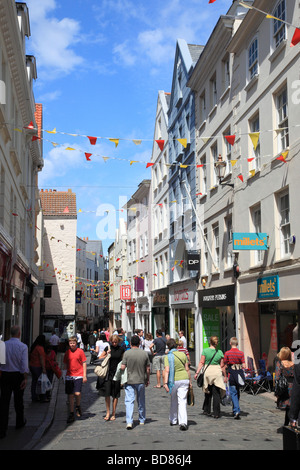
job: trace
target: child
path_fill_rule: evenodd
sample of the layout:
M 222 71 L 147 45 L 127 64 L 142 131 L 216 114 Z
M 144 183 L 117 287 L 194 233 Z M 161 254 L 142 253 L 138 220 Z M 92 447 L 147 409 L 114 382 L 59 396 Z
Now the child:
M 81 399 L 81 392 L 82 384 L 87 382 L 87 372 L 86 357 L 84 351 L 80 348 L 77 347 L 77 336 L 73 336 L 69 338 L 69 347 L 64 356 L 64 368 L 66 369 L 65 386 L 65 391 L 69 399 L 69 411 L 70 411 L 67 423 L 72 423 L 74 420 L 74 397 L 75 395 L 76 407 L 76 416 L 80 417 L 82 413 L 80 405 Z

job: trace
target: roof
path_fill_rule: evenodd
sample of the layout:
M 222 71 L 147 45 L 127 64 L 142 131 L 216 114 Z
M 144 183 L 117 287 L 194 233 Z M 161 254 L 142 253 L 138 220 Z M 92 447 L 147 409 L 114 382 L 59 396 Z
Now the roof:
M 196 63 L 198 60 L 204 48 L 204 46 L 202 45 L 198 45 L 188 44 L 188 46 L 191 56 L 193 63 Z
M 39 103 L 36 103 L 35 106 L 35 120 L 37 125 L 38 133 L 38 137 L 41 138 L 42 138 L 43 120 L 43 105 Z
M 44 216 L 57 216 L 72 217 L 77 216 L 76 199 L 76 194 L 69 188 L 67 192 L 65 191 L 59 191 L 55 190 L 40 190 L 40 195 L 42 210 Z

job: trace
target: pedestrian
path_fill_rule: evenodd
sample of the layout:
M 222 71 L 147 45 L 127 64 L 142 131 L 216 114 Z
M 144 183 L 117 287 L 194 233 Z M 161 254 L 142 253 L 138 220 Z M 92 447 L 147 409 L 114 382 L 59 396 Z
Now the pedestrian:
M 58 351 L 58 347 L 60 340 L 60 339 L 56 334 L 55 329 L 54 331 L 53 329 L 52 334 L 49 340 L 49 344 L 50 344 L 55 353 L 56 355 Z
M 31 385 L 31 396 L 32 402 L 38 402 L 43 403 L 47 400 L 45 394 L 37 395 L 36 390 L 38 380 L 41 374 L 46 374 L 46 354 L 45 350 L 46 344 L 46 340 L 45 335 L 39 335 L 36 339 L 32 345 L 30 349 L 29 360 L 29 367 L 31 374 L 32 378 Z
M 124 328 L 121 328 L 116 331 L 118 331 L 118 335 L 120 339 L 120 345 L 124 350 L 125 351 L 129 349 L 130 349 L 130 344 L 123 329 Z
M 97 332 L 90 332 L 90 334 L 88 338 L 88 341 L 90 349 L 91 352 L 95 350 L 96 340 L 96 335 L 95 333 Z
M 121 387 L 120 380 L 113 380 L 119 363 L 122 360 L 124 352 L 125 352 L 123 347 L 121 347 L 121 340 L 118 335 L 112 335 L 110 339 L 110 350 L 105 351 L 105 355 L 110 354 L 109 366 L 107 375 L 104 379 L 100 379 L 98 376 L 96 389 L 97 388 L 100 396 L 105 397 L 106 410 L 106 414 L 104 418 L 105 421 L 114 421 L 116 418 L 116 410 L 119 397 L 120 399 Z M 112 413 L 110 413 L 110 409 L 111 397 L 112 399 Z
M 78 331 L 76 334 L 77 340 L 77 344 L 78 348 L 82 348 L 83 349 L 82 337 L 80 332 Z
M 150 365 L 150 374 L 152 373 L 152 369 L 153 355 L 152 351 L 150 348 L 151 345 L 153 341 L 153 337 L 151 333 L 146 333 L 145 336 L 144 347 L 144 351 L 146 351 L 149 357 Z
M 99 339 L 96 343 L 95 347 L 95 351 L 97 355 L 98 358 L 102 355 L 103 351 L 108 350 L 110 347 L 109 342 L 106 341 L 106 336 L 104 332 L 101 332 L 99 338 Z
M 153 372 L 156 372 L 157 383 L 155 387 L 156 388 L 161 388 L 161 376 L 163 376 L 164 366 L 164 360 L 166 345 L 166 341 L 165 337 L 162 336 L 162 330 L 158 329 L 157 331 L 156 329 L 156 337 L 153 342 L 150 346 L 150 348 L 153 354 Z M 155 348 L 155 353 L 154 350 L 154 346 Z M 164 384 L 164 379 L 163 382 Z
M 289 424 L 292 428 L 300 428 L 300 363 L 298 363 L 294 365 L 294 378 L 291 395 L 290 401 Z
M 245 362 L 244 353 L 238 349 L 238 341 L 236 337 L 232 337 L 230 340 L 231 349 L 225 352 L 224 357 L 224 363 L 226 367 L 227 378 L 225 380 L 225 384 L 228 380 L 229 385 L 229 389 L 232 401 L 233 413 L 234 419 L 240 419 L 240 406 L 239 402 L 240 396 L 240 383 L 244 382 L 244 378 L 245 379 L 243 370 L 245 367 Z M 239 381 L 239 377 L 241 378 L 241 382 Z
M 164 387 L 167 392 L 170 393 L 171 398 L 169 415 L 170 425 L 173 426 L 179 423 L 180 430 L 184 431 L 188 429 L 187 412 L 187 394 L 190 386 L 192 386 L 189 366 L 187 357 L 184 352 L 178 351 L 175 339 L 171 338 L 167 341 L 168 350 L 169 351 L 164 360 L 165 364 L 164 383 Z
M 139 421 L 142 426 L 146 423 L 145 387 L 149 386 L 150 370 L 150 363 L 148 354 L 144 350 L 140 348 L 140 340 L 138 334 L 131 337 L 131 349 L 125 352 L 122 361 L 121 370 L 127 369 L 127 382 L 125 386 L 126 425 L 127 430 L 133 429 L 133 418 L 135 397 L 137 397 L 139 416 Z
M 289 423 L 289 413 L 291 401 L 291 394 L 293 385 L 294 375 L 294 364 L 292 358 L 292 350 L 288 347 L 282 347 L 279 352 L 275 361 L 275 379 L 277 379 L 282 375 L 285 377 L 288 383 L 288 390 L 286 394 L 277 398 L 277 408 L 285 411 L 285 415 L 284 426 L 287 426 Z M 281 428 L 279 428 L 277 432 L 281 432 Z
M 223 376 L 226 377 L 226 373 L 223 359 L 224 355 L 222 351 L 217 349 L 218 343 L 218 336 L 211 336 L 209 342 L 210 346 L 203 351 L 194 377 L 196 381 L 198 375 L 204 366 L 208 366 L 205 371 L 203 389 L 205 393 L 205 397 L 203 407 L 203 414 L 210 416 L 211 414 L 211 405 L 213 400 L 213 418 L 220 418 L 220 410 L 221 398 L 226 394 L 226 388 L 224 383 Z
M 54 371 L 56 360 L 56 356 L 55 352 L 49 342 L 46 342 L 45 349 L 45 355 L 46 353 L 45 359 L 45 363 L 46 373 L 49 380 L 52 386 L 53 381 Z M 50 401 L 51 394 L 50 390 L 46 392 L 46 396 L 45 401 Z
M 87 331 L 85 331 L 87 330 L 83 331 L 82 336 L 82 340 L 84 348 L 84 351 L 87 351 L 88 349 L 88 338 L 89 336 Z
M 76 417 L 82 417 L 81 404 L 81 399 L 82 385 L 87 382 L 87 372 L 86 357 L 84 351 L 78 346 L 77 337 L 72 335 L 69 339 L 69 349 L 65 353 L 63 361 L 66 372 L 65 381 L 65 392 L 68 396 L 69 408 L 69 415 L 67 421 L 69 424 L 73 422 L 75 418 L 74 409 L 74 400 L 76 403 Z
M 5 364 L 1 363 L 0 370 L 1 378 L 0 382 L 1 386 L 0 407 L 0 438 L 5 438 L 8 426 L 10 401 L 12 393 L 14 394 L 14 406 L 16 414 L 16 429 L 22 428 L 26 424 L 26 420 L 24 417 L 24 405 L 23 396 L 27 383 L 27 379 L 29 371 L 28 366 L 28 347 L 20 341 L 21 335 L 21 330 L 19 326 L 13 326 L 11 329 L 11 338 L 5 342 L 5 347 L 6 353 Z
M 190 357 L 189 352 L 187 348 L 184 348 L 183 344 L 184 344 L 182 340 L 180 340 L 178 341 L 177 350 L 185 353 L 188 359 L 189 364 L 190 366 L 191 360 L 190 362 Z
M 187 348 L 187 341 L 185 335 L 184 337 L 184 332 L 185 331 L 181 330 L 179 332 L 179 338 L 183 343 L 183 347 L 186 348 Z
M 110 337 L 110 329 L 108 326 L 105 331 L 105 333 L 107 341 L 109 341 Z

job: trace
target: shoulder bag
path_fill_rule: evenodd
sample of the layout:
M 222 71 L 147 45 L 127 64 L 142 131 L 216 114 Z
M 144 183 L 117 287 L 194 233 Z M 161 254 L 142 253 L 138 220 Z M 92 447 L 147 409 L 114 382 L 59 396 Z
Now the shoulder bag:
M 274 394 L 280 401 L 284 401 L 288 399 L 289 397 L 289 387 L 288 382 L 286 378 L 283 374 L 282 367 L 281 363 L 280 365 L 280 375 L 279 377 L 275 379 L 275 383 Z
M 109 366 L 110 353 L 107 353 L 107 354 L 100 364 L 95 367 L 94 372 L 99 378 L 105 378 L 107 374 Z
M 201 388 L 203 387 L 204 379 L 204 374 L 206 370 L 209 366 L 211 363 L 217 352 L 217 349 L 207 365 L 203 371 L 202 373 L 201 371 L 197 379 L 197 384 L 199 388 Z

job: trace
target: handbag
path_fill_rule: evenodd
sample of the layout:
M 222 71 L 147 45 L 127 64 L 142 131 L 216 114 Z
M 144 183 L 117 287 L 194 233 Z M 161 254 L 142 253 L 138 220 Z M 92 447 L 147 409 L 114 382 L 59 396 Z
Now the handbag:
M 276 379 L 275 378 L 275 383 L 274 394 L 279 400 L 284 401 L 289 398 L 289 386 L 286 378 L 281 372 L 280 376 Z
M 211 359 L 203 371 L 202 373 L 201 371 L 197 379 L 197 384 L 199 388 L 202 388 L 204 383 L 204 374 L 206 370 L 211 363 L 217 352 L 217 350 L 216 350 L 214 355 L 213 355 Z
M 195 402 L 193 388 L 190 384 L 187 395 L 187 404 L 190 406 L 194 406 Z
M 94 370 L 94 373 L 100 378 L 105 378 L 108 372 L 110 355 L 109 352 L 103 360 L 102 360 L 101 364 L 97 365 Z

